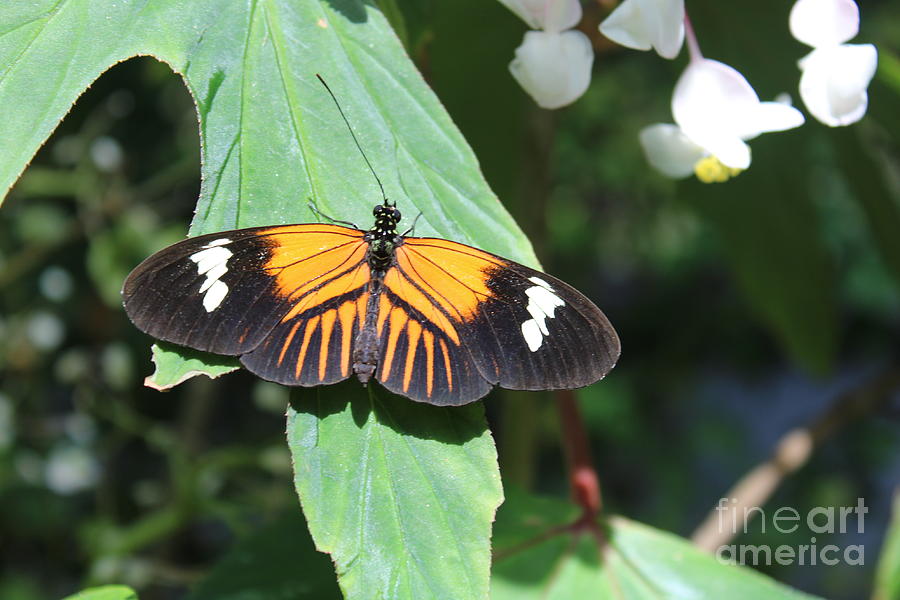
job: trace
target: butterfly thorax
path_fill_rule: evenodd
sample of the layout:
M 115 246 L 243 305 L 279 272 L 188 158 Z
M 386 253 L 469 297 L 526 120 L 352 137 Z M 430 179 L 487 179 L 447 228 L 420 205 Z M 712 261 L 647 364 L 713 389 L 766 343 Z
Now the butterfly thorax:
M 373 272 L 384 272 L 393 265 L 395 248 L 401 244 L 403 238 L 396 233 L 397 224 L 401 217 L 400 211 L 390 205 L 378 205 L 372 210 L 375 217 L 375 225 L 365 234 L 365 239 L 369 244 L 367 255 L 367 261 Z

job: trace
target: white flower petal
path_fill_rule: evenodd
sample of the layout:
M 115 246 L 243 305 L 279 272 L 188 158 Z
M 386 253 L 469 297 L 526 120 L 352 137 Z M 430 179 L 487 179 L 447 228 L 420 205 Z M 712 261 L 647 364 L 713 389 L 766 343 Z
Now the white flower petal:
M 691 63 L 678 80 L 672 99 L 672 112 L 677 124 L 692 138 L 692 132 L 711 131 L 713 137 L 724 132 L 732 132 L 736 136 L 738 130 L 744 126 L 743 120 L 759 106 L 759 100 L 757 94 L 743 76 L 736 70 L 720 62 L 708 59 L 702 59 Z M 710 137 L 704 134 L 700 137 Z
M 532 29 L 541 29 L 553 32 L 559 32 L 574 27 L 582 18 L 582 8 L 579 0 L 498 0 L 527 23 Z
M 803 114 L 798 110 L 788 104 L 777 102 L 762 102 L 757 106 L 752 115 L 748 115 L 744 122 L 747 126 L 738 128 L 739 137 L 745 141 L 767 132 L 783 131 L 801 126 L 805 121 Z
M 599 26 L 600 32 L 612 41 L 629 48 L 646 51 L 652 49 L 652 37 L 650 25 L 642 13 L 641 0 L 624 0 Z
M 789 21 L 790 31 L 795 38 L 804 43 L 815 48 L 841 44 L 851 39 L 858 33 L 859 25 L 859 8 L 853 0 L 798 0 L 794 5 L 791 11 Z
M 671 59 L 678 55 L 684 39 L 684 0 L 625 0 L 602 22 L 599 28 L 604 35 L 616 43 L 633 49 L 644 50 L 655 49 L 660 56 Z
M 538 2 L 529 2 L 525 0 L 499 0 L 499 2 L 505 6 L 528 24 L 531 29 L 540 29 L 541 25 L 536 16 L 531 10 L 532 5 Z
M 738 137 L 727 135 L 711 135 L 702 139 L 696 138 L 691 138 L 694 142 L 701 146 L 720 161 L 725 166 L 742 170 L 746 169 L 750 166 L 751 160 L 751 155 L 749 146 L 742 140 Z
M 546 7 L 544 13 L 542 21 L 542 29 L 551 32 L 561 32 L 574 27 L 578 24 L 582 17 L 582 8 L 581 3 L 577 0 L 545 0 Z
M 673 124 L 658 123 L 644 128 L 639 135 L 640 142 L 648 162 L 659 171 L 665 175 L 674 178 L 680 178 L 685 177 L 693 173 L 696 163 L 706 154 L 703 149 L 695 144 L 683 134 L 679 127 Z
M 572 30 L 561 33 L 531 31 L 526 33 L 523 42 L 516 50 L 515 57 L 509 67 L 513 76 L 542 108 L 555 109 L 571 103 L 581 96 L 589 86 L 594 53 L 589 38 L 581 32 Z
M 653 44 L 654 48 L 661 57 L 671 59 L 675 58 L 679 53 L 684 41 L 685 33 L 684 23 L 685 17 L 684 0 L 657 0 L 655 14 L 656 36 Z
M 801 125 L 804 120 L 802 114 L 794 108 L 778 102 L 761 103 L 756 93 L 744 77 L 734 69 L 717 61 L 704 59 L 690 64 L 677 83 L 672 102 L 672 111 L 676 122 L 691 139 L 702 145 L 701 141 L 729 137 L 747 140 L 765 132 L 786 130 Z
M 750 150 L 745 141 L 765 132 L 783 130 L 799 126 L 804 120 L 802 114 L 794 108 L 778 102 L 761 103 L 756 93 L 744 77 L 739 72 L 727 65 L 710 59 L 700 59 L 692 62 L 679 79 L 673 95 L 672 110 L 676 123 L 687 138 L 728 167 L 745 170 L 751 162 Z
M 816 49 L 801 61 L 803 72 L 800 83 L 800 94 L 808 110 L 817 120 L 831 127 L 848 125 L 860 120 L 867 110 L 867 88 L 875 72 L 877 65 L 877 49 L 872 45 L 846 45 Z

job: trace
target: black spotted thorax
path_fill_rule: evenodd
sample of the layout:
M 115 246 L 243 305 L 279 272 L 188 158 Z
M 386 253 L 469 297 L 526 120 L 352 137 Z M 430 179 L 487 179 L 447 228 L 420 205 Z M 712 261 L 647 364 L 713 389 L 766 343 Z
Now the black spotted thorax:
M 373 208 L 373 215 L 375 219 L 375 225 L 365 234 L 365 239 L 369 244 L 367 255 L 367 260 L 372 270 L 378 272 L 382 272 L 388 269 L 393 263 L 394 251 L 402 242 L 402 237 L 395 232 L 401 217 L 400 211 L 395 207 L 386 203 L 377 205 Z

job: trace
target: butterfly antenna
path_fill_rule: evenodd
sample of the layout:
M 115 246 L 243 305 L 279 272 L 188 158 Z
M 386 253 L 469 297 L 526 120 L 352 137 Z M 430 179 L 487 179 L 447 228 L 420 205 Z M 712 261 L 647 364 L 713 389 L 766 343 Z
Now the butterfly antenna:
M 380 188 L 385 204 L 390 206 L 391 204 L 387 198 L 382 183 L 378 177 L 371 163 L 367 157 L 354 133 L 350 124 L 335 95 L 322 77 L 317 72 L 316 76 L 328 92 L 333 100 L 349 131 L 357 147 L 369 168 Z

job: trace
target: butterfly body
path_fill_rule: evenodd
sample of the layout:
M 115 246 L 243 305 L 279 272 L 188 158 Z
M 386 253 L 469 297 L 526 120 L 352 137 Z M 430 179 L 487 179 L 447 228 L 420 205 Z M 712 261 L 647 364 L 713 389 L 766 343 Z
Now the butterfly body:
M 379 298 L 383 288 L 382 281 L 385 274 L 393 265 L 395 248 L 402 244 L 403 237 L 397 234 L 396 229 L 402 215 L 396 208 L 378 204 L 373 210 L 375 225 L 365 235 L 363 239 L 369 245 L 365 256 L 371 272 L 371 279 L 368 285 L 368 297 L 365 322 L 358 335 L 353 355 L 353 370 L 362 384 L 366 384 L 375 373 L 378 362 L 377 322 Z
M 262 378 L 285 384 L 307 386 L 333 383 L 355 375 L 364 383 L 374 378 L 390 390 L 415 400 L 440 405 L 459 405 L 482 398 L 494 385 L 529 390 L 583 387 L 601 378 L 614 366 L 619 354 L 619 340 L 604 314 L 579 292 L 553 277 L 470 246 L 438 238 L 409 237 L 396 233 L 401 213 L 387 202 L 374 208 L 375 225 L 367 231 L 331 224 L 308 224 L 241 229 L 186 239 L 149 257 L 129 275 L 122 290 L 126 312 L 138 328 L 159 339 L 205 351 L 239 357 L 244 366 Z

